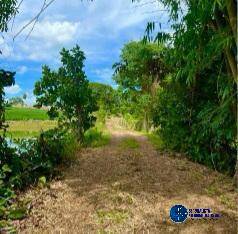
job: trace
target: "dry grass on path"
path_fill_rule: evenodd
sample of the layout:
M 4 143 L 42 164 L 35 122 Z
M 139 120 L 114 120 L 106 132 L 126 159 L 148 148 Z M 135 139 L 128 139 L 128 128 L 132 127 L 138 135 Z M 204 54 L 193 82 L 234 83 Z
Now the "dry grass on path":
M 52 182 L 48 188 L 31 190 L 24 196 L 32 199 L 32 207 L 29 217 L 17 224 L 20 233 L 151 233 L 236 233 L 236 220 L 237 216 L 235 199 L 236 195 L 230 179 L 205 167 L 177 157 L 172 157 L 155 151 L 144 135 L 138 133 L 113 127 L 118 125 L 114 122 L 109 122 L 108 127 L 112 135 L 112 139 L 109 145 L 99 148 L 90 148 L 82 150 L 78 154 L 77 161 L 70 168 L 64 169 L 64 179 Z M 175 204 L 181 204 L 191 208 L 209 207 L 215 212 L 222 214 L 222 218 L 215 220 L 188 220 L 182 224 L 175 224 L 170 221 L 169 214 L 170 207 Z M 121 147 L 121 141 L 131 138 L 138 142 L 139 147 Z

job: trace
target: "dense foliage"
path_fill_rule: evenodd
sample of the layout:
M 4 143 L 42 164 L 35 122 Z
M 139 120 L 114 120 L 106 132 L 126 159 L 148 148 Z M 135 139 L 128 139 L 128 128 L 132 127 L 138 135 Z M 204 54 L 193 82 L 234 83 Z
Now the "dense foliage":
M 148 130 L 151 125 L 151 106 L 158 86 L 161 80 L 167 73 L 167 68 L 163 60 L 163 56 L 164 46 L 151 43 L 149 44 L 145 44 L 142 42 L 134 42 L 127 43 L 123 48 L 120 56 L 121 60 L 119 63 L 115 63 L 113 67 L 115 70 L 114 79 L 118 85 L 118 99 L 120 102 L 120 111 L 126 119 L 129 113 L 137 119 L 137 129 L 142 129 Z
M 0 3 L 0 32 L 7 32 L 8 28 L 8 23 L 12 16 L 13 17 L 17 12 L 17 0 L 1 0 Z
M 117 112 L 117 105 L 116 101 L 117 99 L 117 95 L 116 90 L 115 90 L 109 85 L 104 84 L 96 82 L 91 82 L 90 81 L 89 86 L 92 90 L 93 95 L 97 102 L 98 108 L 99 106 L 99 111 L 104 111 L 106 116 L 108 116 Z
M 51 71 L 48 66 L 44 66 L 42 72 L 42 77 L 40 81 L 36 82 L 34 92 L 37 97 L 37 104 L 40 106 L 49 106 L 50 108 L 48 112 L 51 117 L 57 117 L 61 113 L 61 122 L 65 126 L 71 127 L 75 132 L 79 141 L 83 141 L 84 132 L 94 124 L 96 118 L 94 117 L 92 113 L 97 110 L 96 100 L 92 94 L 92 91 L 89 87 L 89 83 L 83 70 L 85 57 L 79 46 L 77 46 L 70 50 L 62 49 L 61 53 L 61 58 L 62 66 L 56 71 Z
M 237 141 L 236 134 L 236 115 L 237 75 L 236 62 L 237 41 L 236 28 L 237 20 L 235 11 L 237 4 L 236 0 L 218 1 L 205 0 L 194 1 L 162 0 L 161 2 L 165 5 L 169 12 L 173 30 L 171 34 L 160 32 L 155 34 L 155 41 L 161 42 L 166 40 L 167 48 L 164 59 L 165 63 L 169 66 L 171 75 L 162 81 L 158 92 L 153 115 L 154 125 L 160 128 L 160 133 L 166 145 L 173 149 L 180 150 L 187 153 L 194 160 L 210 166 L 217 170 L 234 174 L 236 159 L 236 145 Z M 156 23 L 149 23 L 147 27 L 147 41 L 151 38 L 156 27 Z
M 6 71 L 1 69 L 0 72 L 0 130 L 2 130 L 2 128 L 5 132 L 6 126 L 4 125 L 5 119 L 5 108 L 4 95 L 5 95 L 4 91 L 4 87 L 10 86 L 14 84 L 15 80 L 14 78 L 15 74 L 14 72 Z M 2 139 L 0 135 L 0 146 L 1 148 Z

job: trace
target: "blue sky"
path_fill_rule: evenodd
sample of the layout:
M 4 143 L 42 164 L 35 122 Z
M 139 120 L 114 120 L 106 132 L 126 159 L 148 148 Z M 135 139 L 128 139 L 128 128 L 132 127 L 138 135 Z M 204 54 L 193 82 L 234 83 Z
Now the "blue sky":
M 3 54 L 0 58 L 0 67 L 16 72 L 16 85 L 5 89 L 7 98 L 14 96 L 20 96 L 24 93 L 28 94 L 27 103 L 32 104 L 35 99 L 32 93 L 35 81 L 41 77 L 41 67 L 45 64 L 49 65 L 52 69 L 57 68 L 60 64 L 59 52 L 62 47 L 71 48 L 77 43 L 86 54 L 85 69 L 86 74 L 89 80 L 114 85 L 112 78 L 112 65 L 119 60 L 120 50 L 126 42 L 133 40 L 138 40 L 143 37 L 147 21 L 160 21 L 163 31 L 169 31 L 168 18 L 166 11 L 159 11 L 164 8 L 156 1 L 150 0 L 143 0 L 137 3 L 131 3 L 131 0 L 116 0 L 112 1 L 106 0 L 85 1 L 77 0 L 66 0 L 68 1 L 57 0 L 43 13 L 34 28 L 29 38 L 26 39 L 31 27 L 27 28 L 13 41 L 13 38 L 19 30 L 24 25 L 37 14 L 44 0 L 24 0 L 20 8 L 19 13 L 14 22 L 12 30 L 0 37 L 0 49 Z

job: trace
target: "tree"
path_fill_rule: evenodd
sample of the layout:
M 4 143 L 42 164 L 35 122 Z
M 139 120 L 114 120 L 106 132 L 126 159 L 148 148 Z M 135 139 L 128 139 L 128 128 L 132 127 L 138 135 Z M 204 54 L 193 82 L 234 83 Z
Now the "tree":
M 114 79 L 119 86 L 123 91 L 123 96 L 128 99 L 127 110 L 131 113 L 133 111 L 136 116 L 143 115 L 143 127 L 145 130 L 149 130 L 150 115 L 152 99 L 156 92 L 158 86 L 160 82 L 165 76 L 167 74 L 168 70 L 163 60 L 164 46 L 151 43 L 146 44 L 141 41 L 139 42 L 134 41 L 125 45 L 121 53 L 121 61 L 113 65 L 114 70 L 115 68 Z
M 12 16 L 14 16 L 17 12 L 17 0 L 1 0 L 0 3 L 0 32 L 7 32 L 8 30 L 8 23 Z
M 106 110 L 106 114 L 111 115 L 109 114 L 115 113 L 116 105 L 116 91 L 109 85 L 104 84 L 95 82 L 91 82 L 90 81 L 89 86 L 92 90 L 92 92 L 94 96 L 97 101 L 97 104 L 99 108 L 104 110 L 105 112 Z
M 35 83 L 34 93 L 37 97 L 36 103 L 40 106 L 44 105 L 50 107 L 48 113 L 51 117 L 55 117 L 61 115 L 61 119 L 64 126 L 70 126 L 75 132 L 79 141 L 83 141 L 84 136 L 84 132 L 92 126 L 96 118 L 93 116 L 93 112 L 97 110 L 96 101 L 92 94 L 92 91 L 89 87 L 89 83 L 83 70 L 85 57 L 79 46 L 78 45 L 69 51 L 63 48 L 60 53 L 62 66 L 57 71 L 53 71 L 47 66 L 43 66 L 41 79 Z
M 22 97 L 23 100 L 26 100 L 27 98 L 27 94 L 25 92 Z
M 125 45 L 122 51 L 120 56 L 121 60 L 119 63 L 114 63 L 113 68 L 115 69 L 114 80 L 121 86 L 125 89 L 129 89 L 143 93 L 148 93 L 153 94 L 160 81 L 167 73 L 167 69 L 163 60 L 163 54 L 164 46 L 151 43 L 146 44 L 141 41 L 138 42 L 134 41 Z
M 14 81 L 14 77 L 15 73 L 13 72 L 6 71 L 2 70 L 0 70 L 0 130 L 6 127 L 4 126 L 5 118 L 5 112 L 4 95 L 5 95 L 4 91 L 4 87 L 5 87 L 9 86 L 14 85 L 15 79 Z M 1 137 L 0 135 L 0 139 L 1 141 Z
M 187 153 L 194 160 L 208 165 L 219 171 L 224 171 L 234 175 L 235 170 L 237 135 L 236 129 L 237 109 L 237 70 L 236 66 L 237 44 L 237 35 L 235 30 L 237 22 L 237 17 L 235 11 L 237 4 L 237 0 L 201 0 L 195 1 L 161 0 L 170 13 L 170 21 L 172 24 L 173 33 L 169 34 L 155 31 L 154 41 L 160 42 L 165 41 L 170 48 L 165 55 L 165 61 L 173 68 L 172 77 L 161 84 L 163 88 L 159 93 L 157 118 L 156 122 L 161 128 L 164 138 L 167 143 L 172 143 Z M 148 24 L 146 37 L 147 41 L 153 36 L 156 24 L 152 22 Z M 174 137 L 175 132 L 178 136 Z

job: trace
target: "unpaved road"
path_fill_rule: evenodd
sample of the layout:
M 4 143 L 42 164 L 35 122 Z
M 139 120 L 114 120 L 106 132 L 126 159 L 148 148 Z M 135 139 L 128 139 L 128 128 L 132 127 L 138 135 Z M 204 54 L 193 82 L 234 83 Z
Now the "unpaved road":
M 213 171 L 201 165 L 193 163 L 183 158 L 170 156 L 165 153 L 155 151 L 145 136 L 138 133 L 117 128 L 117 123 L 109 123 L 108 127 L 112 135 L 110 144 L 101 148 L 85 149 L 78 153 L 76 162 L 63 171 L 64 177 L 60 180 L 51 182 L 48 188 L 29 190 L 24 197 L 32 199 L 32 208 L 28 218 L 16 223 L 19 233 L 147 233 L 236 233 L 236 223 L 237 215 L 235 199 L 237 195 L 231 183 L 231 179 Z M 213 212 L 223 214 L 219 220 L 187 220 L 182 224 L 174 224 L 169 217 L 169 209 L 175 204 L 182 204 L 189 208 L 211 208 Z M 139 147 L 134 149 L 122 147 L 120 142 L 129 137 L 136 139 L 139 143 Z

